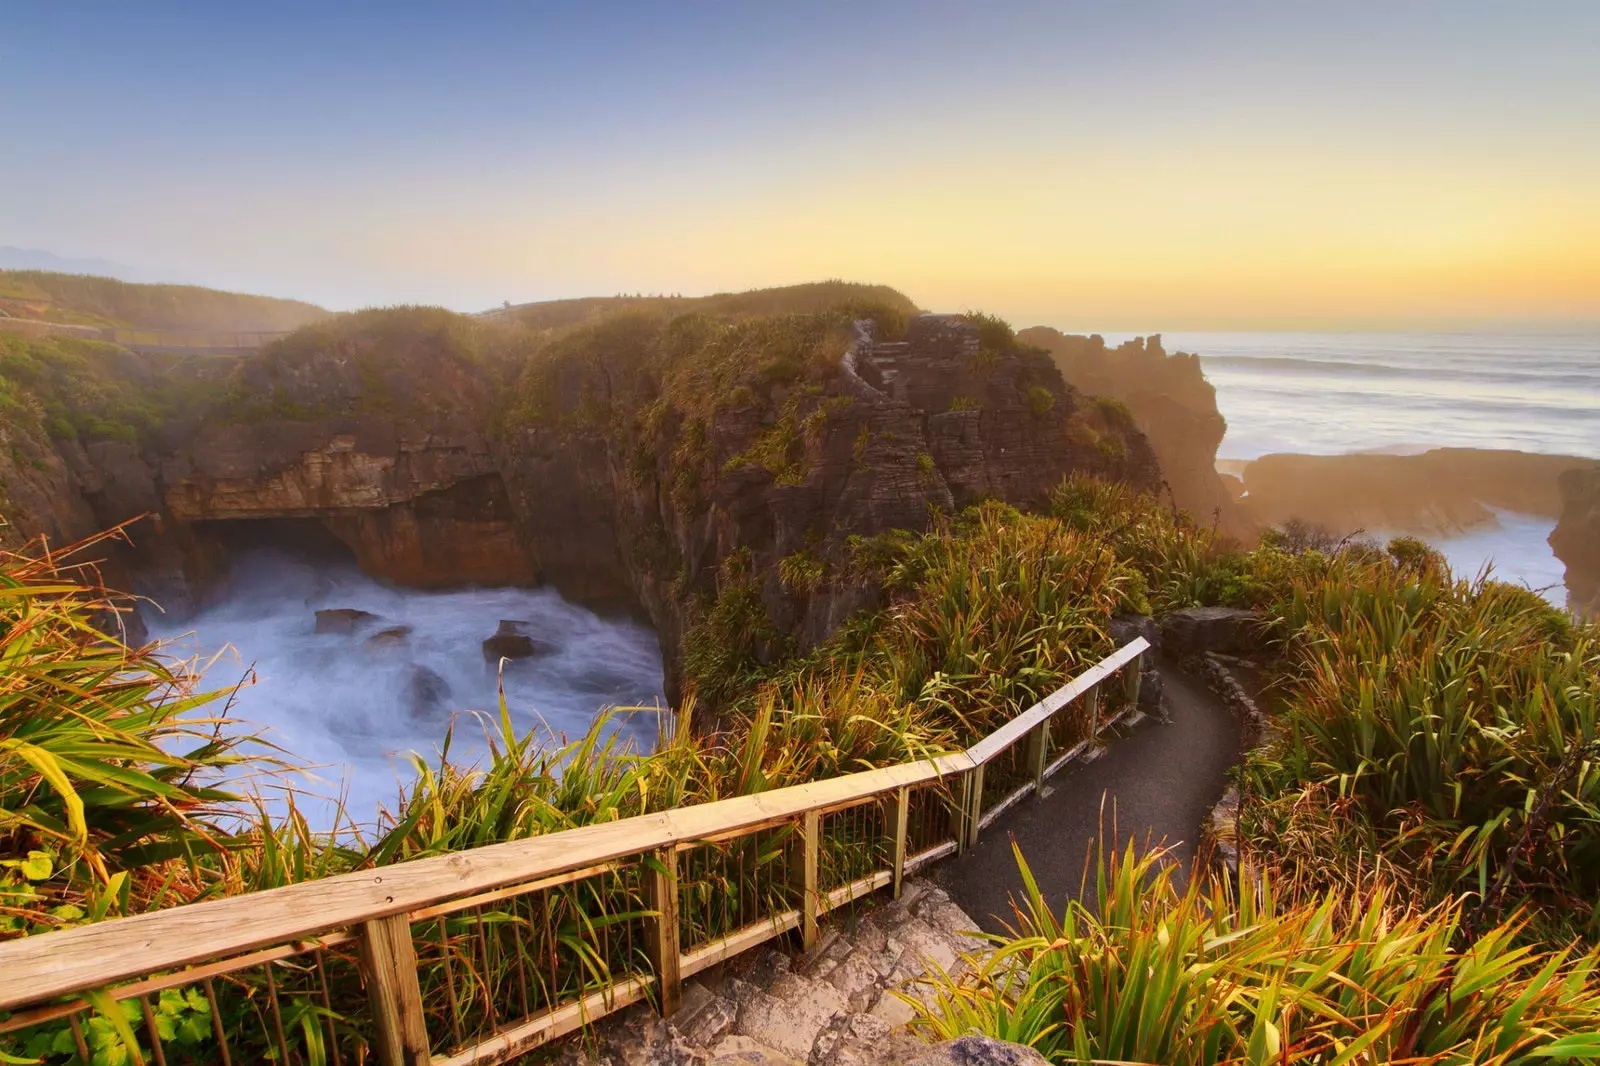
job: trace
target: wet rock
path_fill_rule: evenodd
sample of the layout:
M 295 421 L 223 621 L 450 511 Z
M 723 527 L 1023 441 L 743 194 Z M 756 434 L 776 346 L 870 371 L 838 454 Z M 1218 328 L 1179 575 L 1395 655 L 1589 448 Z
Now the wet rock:
M 496 665 L 501 659 L 520 660 L 551 653 L 556 649 L 553 645 L 535 638 L 528 632 L 529 623 L 519 620 L 501 620 L 495 633 L 484 641 L 482 647 L 485 661 Z
M 367 625 L 378 621 L 378 616 L 369 612 L 356 609 L 324 609 L 315 612 L 315 632 L 319 634 L 337 634 L 348 635 Z
M 403 645 L 413 631 L 413 627 L 406 625 L 387 628 L 367 638 L 365 642 L 368 647 L 375 648 L 393 647 Z
M 1047 1061 L 1036 1049 L 987 1037 L 972 1035 L 929 1046 L 925 1052 L 912 1059 L 908 1066 L 1047 1066 Z
M 412 716 L 420 718 L 431 717 L 444 710 L 451 693 L 450 685 L 442 676 L 428 667 L 417 665 L 411 668 L 407 681 L 407 697 L 409 710 Z
M 1173 612 L 1161 618 L 1162 648 L 1166 654 L 1178 658 L 1209 652 L 1239 653 L 1246 654 L 1260 650 L 1263 642 L 1262 623 L 1255 613 L 1247 610 L 1223 607 L 1197 607 Z
M 1116 648 L 1120 648 L 1138 637 L 1143 637 L 1149 642 L 1153 650 L 1159 650 L 1161 646 L 1161 631 L 1155 619 L 1147 615 L 1117 615 L 1110 620 L 1109 633 Z

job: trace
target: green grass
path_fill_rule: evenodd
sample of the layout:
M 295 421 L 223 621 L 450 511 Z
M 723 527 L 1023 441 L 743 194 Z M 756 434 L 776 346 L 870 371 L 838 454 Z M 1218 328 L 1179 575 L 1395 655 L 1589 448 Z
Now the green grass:
M 233 293 L 186 285 L 129 283 L 109 278 L 38 271 L 0 271 L 0 299 L 15 299 L 47 306 L 53 320 L 156 329 L 234 331 L 268 331 L 291 330 L 329 315 L 323 308 L 300 301 Z
M 938 1040 L 979 1033 L 1035 1047 L 1053 1063 L 1158 1063 L 1168 1066 L 1243 1064 L 1445 1063 L 1473 1066 L 1600 1059 L 1600 953 L 1567 948 L 1536 949 L 1518 944 L 1526 919 L 1516 914 L 1462 945 L 1460 905 L 1416 911 L 1382 888 L 1296 900 L 1280 898 L 1270 877 L 1255 891 L 1236 895 L 1225 881 L 1201 874 L 1179 884 L 1178 869 L 1155 852 L 1139 856 L 1131 846 L 1120 854 L 1103 854 L 1086 898 L 1100 901 L 1097 908 L 1074 900 L 1058 915 L 1046 904 L 1019 853 L 1026 890 L 1015 933 L 960 977 L 934 975 L 925 1003 L 912 999 L 921 1030 Z

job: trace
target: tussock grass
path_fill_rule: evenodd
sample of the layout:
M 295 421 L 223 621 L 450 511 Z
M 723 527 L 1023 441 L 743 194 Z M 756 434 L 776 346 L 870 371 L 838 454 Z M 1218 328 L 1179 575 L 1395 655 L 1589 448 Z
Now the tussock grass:
M 1046 903 L 1019 852 L 1026 893 L 1014 936 L 998 938 L 997 948 L 961 976 L 935 975 L 925 1001 L 912 1000 L 921 1030 L 940 1040 L 977 1032 L 1033 1046 L 1054 1063 L 1158 1063 L 1170 1066 L 1237 1064 L 1450 1063 L 1477 1066 L 1600 1058 L 1600 955 L 1593 949 L 1542 950 L 1519 944 L 1527 919 L 1518 913 L 1459 947 L 1463 909 L 1458 903 L 1416 910 L 1379 885 L 1355 894 L 1332 893 L 1303 900 L 1281 898 L 1270 876 L 1254 892 L 1236 893 L 1221 879 L 1203 874 L 1180 883 L 1179 870 L 1156 851 L 1140 855 L 1131 847 L 1120 854 L 1103 853 L 1096 868 L 1094 906 L 1074 901 L 1058 914 Z

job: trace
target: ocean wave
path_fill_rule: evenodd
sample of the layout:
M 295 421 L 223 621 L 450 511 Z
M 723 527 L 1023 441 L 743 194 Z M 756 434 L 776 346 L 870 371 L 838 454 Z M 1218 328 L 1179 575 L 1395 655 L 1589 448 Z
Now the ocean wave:
M 1270 376 L 1274 371 L 1283 376 L 1360 377 L 1483 383 L 1492 386 L 1501 383 L 1520 387 L 1531 383 L 1550 388 L 1588 388 L 1600 392 L 1600 369 L 1558 368 L 1545 366 L 1511 367 L 1498 365 L 1481 368 L 1416 364 L 1405 365 L 1285 356 L 1201 355 L 1203 370 L 1259 372 Z

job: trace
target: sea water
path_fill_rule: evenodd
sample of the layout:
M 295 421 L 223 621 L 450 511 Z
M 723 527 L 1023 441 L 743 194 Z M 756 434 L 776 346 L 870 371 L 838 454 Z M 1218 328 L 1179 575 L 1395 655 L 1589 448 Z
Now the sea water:
M 1229 428 L 1219 449 L 1220 459 L 1250 460 L 1271 453 L 1337 454 L 1367 451 L 1406 453 L 1444 446 L 1514 450 L 1600 459 L 1600 333 L 1182 333 L 1164 334 L 1165 350 L 1197 353 Z M 1434 540 L 1458 572 L 1472 574 L 1491 563 L 1498 577 L 1546 590 L 1551 601 L 1564 604 L 1563 569 L 1546 542 L 1555 519 L 1501 512 L 1498 525 Z M 1126 338 L 1107 336 L 1112 345 Z
M 337 798 L 358 822 L 371 824 L 382 804 L 394 810 L 400 788 L 414 780 L 413 753 L 433 763 L 449 733 L 451 762 L 470 765 L 487 754 L 485 728 L 499 732 L 499 663 L 486 662 L 481 643 L 505 620 L 517 620 L 545 648 L 542 655 L 508 664 L 503 673 L 507 711 L 518 734 L 536 729 L 549 744 L 584 732 L 602 707 L 637 708 L 615 714 L 610 726 L 619 743 L 648 751 L 664 726 L 662 660 L 654 632 L 627 618 L 604 618 L 546 589 L 499 588 L 425 591 L 399 589 L 366 577 L 354 567 L 258 548 L 235 560 L 225 599 L 183 623 L 151 617 L 152 635 L 170 642 L 169 654 L 212 661 L 204 676 L 209 690 L 252 681 L 206 710 L 226 710 L 231 734 L 256 733 L 307 768 L 275 777 L 233 775 L 236 789 L 262 791 L 270 806 L 283 810 L 283 785 L 291 786 L 314 828 L 333 828 Z M 317 609 L 355 609 L 377 616 L 350 633 L 315 632 Z M 377 633 L 402 627 L 409 633 L 373 641 Z

